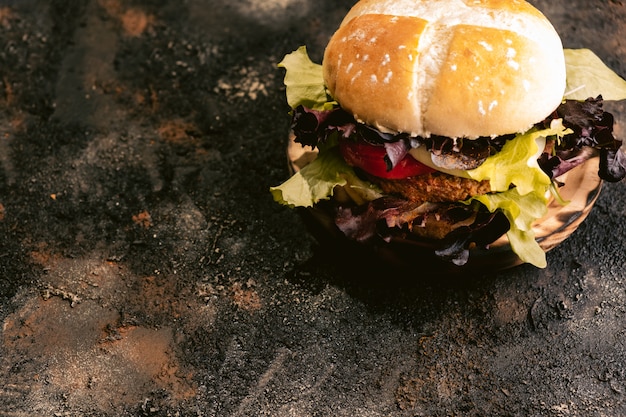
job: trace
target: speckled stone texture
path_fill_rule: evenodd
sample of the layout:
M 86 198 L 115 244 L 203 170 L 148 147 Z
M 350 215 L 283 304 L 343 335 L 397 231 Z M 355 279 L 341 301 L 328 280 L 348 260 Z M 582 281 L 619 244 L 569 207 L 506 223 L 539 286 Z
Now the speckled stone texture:
M 426 264 L 400 276 L 390 268 L 364 268 L 340 255 L 330 256 L 308 233 L 298 213 L 275 204 L 267 190 L 287 178 L 285 147 L 289 119 L 278 61 L 304 43 L 318 63 L 327 40 L 353 2 L 345 0 L 0 0 L 0 365 L 0 416 L 300 416 L 626 416 L 626 227 L 626 190 L 624 183 L 606 184 L 592 214 L 570 238 L 548 254 L 548 267 L 542 270 L 526 265 L 498 273 L 490 271 L 451 279 L 431 278 Z M 621 1 L 533 1 L 553 21 L 567 48 L 591 48 L 617 73 L 626 76 L 626 5 Z M 617 116 L 616 132 L 623 138 L 626 110 L 623 103 L 606 103 Z

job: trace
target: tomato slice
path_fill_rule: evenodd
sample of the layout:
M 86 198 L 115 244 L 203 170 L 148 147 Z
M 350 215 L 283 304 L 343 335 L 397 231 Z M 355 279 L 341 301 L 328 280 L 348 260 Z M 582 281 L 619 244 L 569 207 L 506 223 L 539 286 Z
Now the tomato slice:
M 349 165 L 359 168 L 372 175 L 383 178 L 390 179 L 401 179 L 425 174 L 436 171 L 435 170 L 421 163 L 408 154 L 391 169 L 388 172 L 385 160 L 386 151 L 383 145 L 374 145 L 363 142 L 348 139 L 339 141 L 340 151 L 343 157 Z

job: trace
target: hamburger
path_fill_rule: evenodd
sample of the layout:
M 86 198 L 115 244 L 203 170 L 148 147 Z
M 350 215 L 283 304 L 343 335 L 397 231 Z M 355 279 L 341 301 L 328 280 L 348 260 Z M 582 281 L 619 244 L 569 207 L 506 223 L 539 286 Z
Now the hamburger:
M 542 268 L 546 266 L 545 253 L 535 239 L 532 224 L 544 215 L 551 200 L 560 200 L 559 192 L 568 171 L 594 158 L 599 158 L 598 176 L 604 181 L 620 181 L 626 174 L 626 158 L 613 134 L 613 115 L 603 110 L 603 90 L 611 91 L 611 99 L 626 98 L 626 82 L 603 65 L 590 50 L 564 50 L 558 33 L 541 12 L 523 0 L 361 0 L 349 11 L 327 45 L 321 66 L 310 61 L 304 46 L 286 56 L 279 66 L 286 68 L 285 83 L 291 112 L 293 141 L 318 152 L 315 159 L 281 185 L 270 188 L 275 200 L 291 207 L 318 207 L 329 213 L 336 228 L 350 240 L 378 248 L 395 241 L 412 241 L 430 249 L 436 257 L 461 267 L 467 263 L 474 247 L 484 249 L 505 234 L 518 259 Z M 598 86 L 596 79 L 607 81 Z

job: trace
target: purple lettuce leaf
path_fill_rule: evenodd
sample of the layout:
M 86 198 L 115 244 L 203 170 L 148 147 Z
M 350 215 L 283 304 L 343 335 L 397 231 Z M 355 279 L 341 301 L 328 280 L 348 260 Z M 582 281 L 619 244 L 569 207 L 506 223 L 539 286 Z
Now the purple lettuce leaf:
M 295 141 L 305 146 L 309 146 L 314 149 L 321 144 L 326 143 L 330 135 L 335 132 L 339 132 L 344 137 L 350 137 L 354 132 L 356 128 L 356 123 L 351 115 L 340 108 L 336 108 L 332 110 L 317 110 L 309 109 L 303 106 L 298 106 L 293 113 L 291 128 L 295 136 Z
M 558 176 L 596 155 L 599 150 L 600 164 L 598 174 L 601 179 L 611 182 L 617 182 L 626 177 L 626 156 L 620 149 L 622 141 L 615 138 L 613 134 L 614 118 L 612 114 L 603 110 L 603 100 L 601 96 L 583 101 L 567 100 L 558 107 L 554 114 L 543 123 L 549 123 L 554 118 L 562 118 L 564 126 L 570 129 L 574 132 L 565 136 L 555 148 L 553 155 L 542 155 L 538 162 L 546 174 L 553 178 Z
M 410 224 L 419 224 L 428 213 L 424 211 L 423 207 L 414 206 L 402 199 L 391 197 L 384 197 L 358 207 L 338 207 L 335 222 L 340 231 L 350 239 L 363 243 L 368 242 L 377 242 L 382 243 L 397 240 L 423 242 L 425 238 L 413 235 L 410 229 Z M 458 266 L 464 265 L 469 260 L 469 252 L 471 247 L 486 248 L 510 229 L 509 221 L 502 212 L 490 213 L 486 210 L 474 211 L 476 207 L 459 204 L 447 204 L 443 210 L 441 205 L 433 205 L 431 210 L 436 210 L 438 215 L 446 217 L 450 223 L 463 222 L 467 219 L 476 216 L 471 224 L 458 227 L 446 235 L 443 239 L 431 242 L 434 254 L 443 260 L 451 262 Z

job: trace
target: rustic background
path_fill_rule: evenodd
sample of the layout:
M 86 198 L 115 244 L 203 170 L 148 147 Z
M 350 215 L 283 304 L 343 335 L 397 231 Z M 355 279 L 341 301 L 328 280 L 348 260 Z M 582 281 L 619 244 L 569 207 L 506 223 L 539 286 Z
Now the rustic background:
M 500 273 L 489 272 L 455 279 L 431 279 L 423 264 L 399 277 L 388 269 L 366 269 L 330 256 L 308 235 L 297 213 L 274 204 L 267 189 L 287 178 L 284 148 L 288 119 L 281 72 L 276 65 L 284 55 L 305 43 L 318 63 L 328 39 L 353 0 L 0 0 L 0 357 L 0 416 L 454 416 L 609 416 L 626 414 L 626 289 L 623 269 L 626 262 L 626 189 L 623 183 L 606 185 L 588 220 L 563 244 L 549 253 L 547 270 L 524 266 Z M 626 5 L 621 1 L 533 1 L 554 23 L 568 48 L 592 48 L 614 71 L 626 76 Z M 626 112 L 622 102 L 608 105 L 618 116 L 617 133 L 622 135 Z

